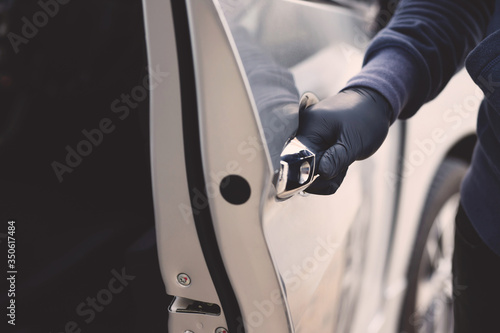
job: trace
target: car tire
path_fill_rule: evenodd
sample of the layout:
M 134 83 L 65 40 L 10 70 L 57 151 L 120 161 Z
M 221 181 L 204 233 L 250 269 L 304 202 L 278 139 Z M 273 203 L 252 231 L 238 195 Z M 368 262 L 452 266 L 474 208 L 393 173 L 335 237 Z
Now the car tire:
M 441 164 L 431 184 L 421 218 L 408 271 L 408 284 L 401 319 L 399 333 L 453 333 L 452 288 L 451 261 L 453 251 L 454 229 L 454 220 L 459 202 L 460 184 L 468 168 L 468 163 L 460 159 L 448 157 Z

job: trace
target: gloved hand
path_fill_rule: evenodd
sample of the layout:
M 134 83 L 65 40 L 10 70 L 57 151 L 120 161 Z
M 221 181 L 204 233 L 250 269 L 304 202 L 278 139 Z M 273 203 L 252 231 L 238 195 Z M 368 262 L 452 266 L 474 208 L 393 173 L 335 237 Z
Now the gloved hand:
M 387 100 L 378 93 L 368 88 L 349 88 L 333 96 L 328 98 L 302 111 L 299 116 L 299 126 L 296 137 L 317 155 L 319 177 L 307 188 L 306 192 L 325 195 L 335 193 L 344 179 L 348 166 L 356 160 L 362 160 L 372 155 L 381 145 L 387 135 L 392 116 L 392 110 Z

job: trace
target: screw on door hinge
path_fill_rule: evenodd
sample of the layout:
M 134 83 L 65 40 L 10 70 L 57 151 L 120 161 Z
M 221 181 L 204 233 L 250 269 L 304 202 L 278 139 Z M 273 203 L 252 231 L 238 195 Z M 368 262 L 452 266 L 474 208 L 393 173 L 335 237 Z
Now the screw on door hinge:
M 215 332 L 216 333 L 228 333 L 227 329 L 223 328 L 224 327 L 220 327 L 216 329 Z
M 191 283 L 191 279 L 188 275 L 184 273 L 179 273 L 177 277 L 177 281 L 183 286 L 189 286 Z

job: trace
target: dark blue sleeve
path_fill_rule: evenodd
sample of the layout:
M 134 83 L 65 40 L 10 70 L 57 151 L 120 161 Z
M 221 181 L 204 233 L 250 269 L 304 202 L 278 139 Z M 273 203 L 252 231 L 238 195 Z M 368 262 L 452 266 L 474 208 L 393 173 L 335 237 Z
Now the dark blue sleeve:
M 347 87 L 361 86 L 373 89 L 385 96 L 393 108 L 393 121 L 398 117 L 404 119 L 410 117 L 426 102 L 437 96 L 457 70 L 461 68 L 468 53 L 483 38 L 494 8 L 495 0 L 402 0 L 391 22 L 374 38 L 367 51 L 361 72 L 349 81 Z

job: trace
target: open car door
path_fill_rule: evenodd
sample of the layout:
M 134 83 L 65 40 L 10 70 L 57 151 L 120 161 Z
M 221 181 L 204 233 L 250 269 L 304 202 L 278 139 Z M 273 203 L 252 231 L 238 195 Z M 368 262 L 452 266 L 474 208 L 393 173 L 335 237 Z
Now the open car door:
M 362 52 L 367 43 L 376 5 L 369 1 L 347 1 L 338 3 L 295 1 L 144 0 L 149 66 L 170 73 L 162 83 L 151 87 L 151 158 L 159 258 L 166 291 L 175 298 L 169 308 L 169 332 L 347 332 L 347 327 L 355 327 L 355 309 L 376 308 L 381 296 L 376 287 L 381 284 L 396 194 L 395 186 L 375 175 L 382 169 L 396 174 L 398 146 L 398 127 L 392 128 L 388 142 L 374 158 L 352 165 L 340 189 L 332 196 L 309 195 L 297 189 L 280 198 L 280 177 L 285 178 L 280 156 L 285 145 L 297 129 L 301 97 L 307 92 L 313 92 L 321 99 L 338 91 L 361 66 Z M 370 252 L 372 238 L 369 234 L 372 224 L 376 224 L 377 252 Z M 306 178 L 314 174 L 311 166 L 298 169 Z M 366 268 L 368 259 L 379 256 L 379 262 Z M 364 293 L 363 304 L 357 304 L 357 299 Z

